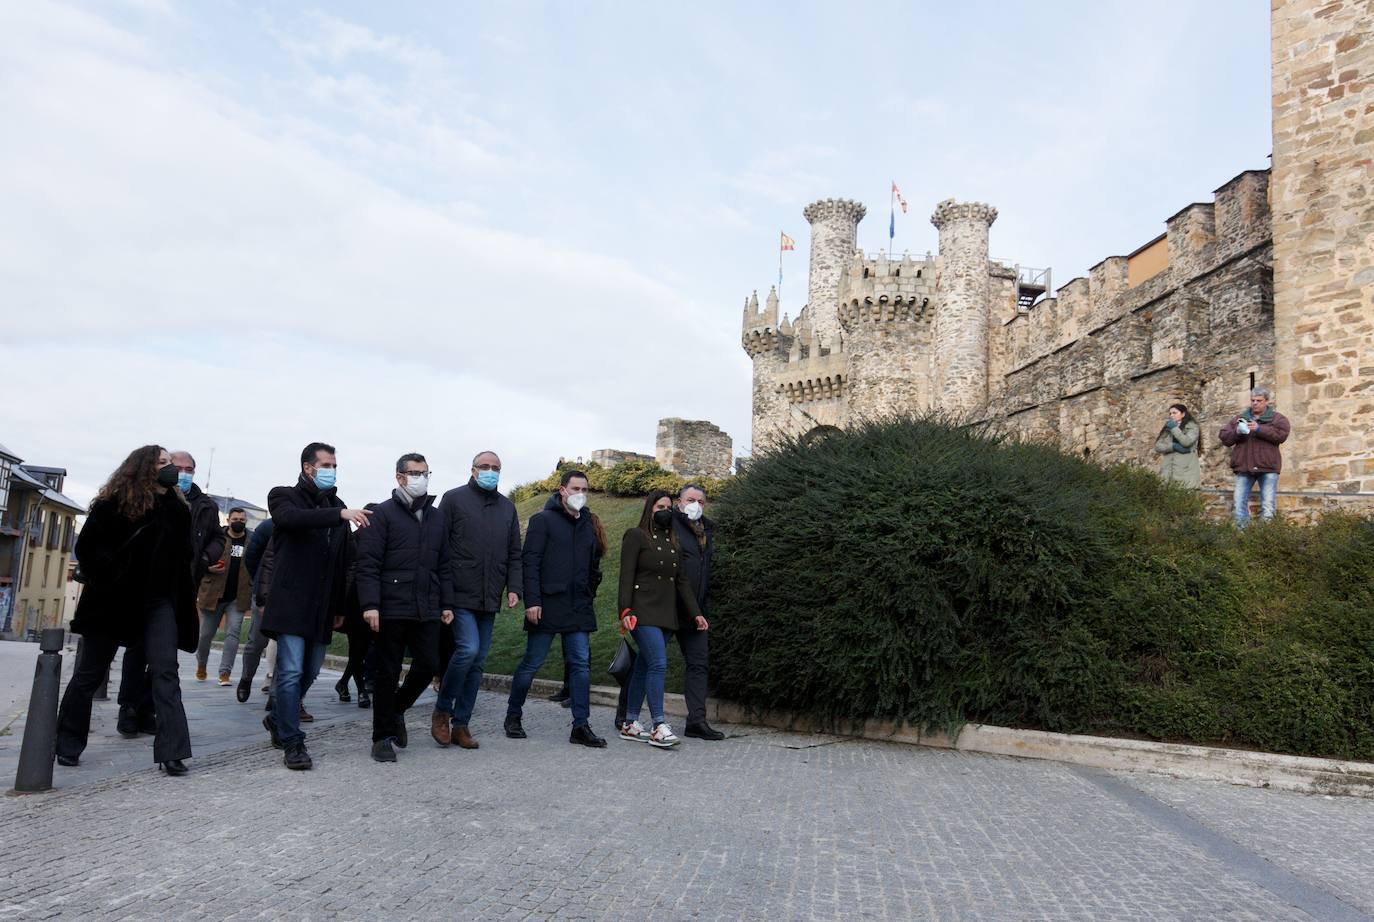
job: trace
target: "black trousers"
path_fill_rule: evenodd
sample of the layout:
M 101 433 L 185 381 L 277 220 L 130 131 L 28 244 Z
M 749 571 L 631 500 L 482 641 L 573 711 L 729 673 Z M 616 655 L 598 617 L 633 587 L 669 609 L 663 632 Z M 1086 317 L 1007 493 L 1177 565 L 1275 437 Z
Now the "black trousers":
M 117 700 L 122 713 L 127 712 L 135 717 L 142 725 L 149 726 L 153 722 L 155 709 L 153 700 L 151 683 L 143 644 L 139 643 L 126 648 L 122 662 L 120 683 Z
M 354 681 L 360 694 L 365 689 L 365 663 L 367 655 L 373 643 L 374 632 L 364 624 L 363 627 L 353 629 L 348 632 L 348 655 L 346 667 L 340 683 L 346 686 L 350 679 Z
M 142 648 L 151 684 L 150 695 L 157 714 L 157 727 L 153 753 L 156 763 L 190 758 L 192 754 L 188 727 L 179 686 L 177 652 L 177 629 L 174 611 L 170 600 L 158 600 L 147 604 L 143 611 L 144 625 Z M 71 679 L 63 696 L 58 715 L 57 753 L 78 758 L 87 746 L 93 699 L 120 645 L 112 638 L 93 634 L 86 635 Z
M 708 693 L 709 667 L 709 631 L 679 630 L 675 634 L 685 662 L 684 685 L 684 695 L 688 710 L 686 721 L 688 725 L 706 722 L 706 701 Z
M 383 619 L 374 645 L 376 662 L 373 741 L 395 736 L 397 723 L 404 720 L 404 714 L 431 683 L 437 672 L 441 621 Z M 404 684 L 397 687 L 406 649 L 411 653 L 411 665 Z

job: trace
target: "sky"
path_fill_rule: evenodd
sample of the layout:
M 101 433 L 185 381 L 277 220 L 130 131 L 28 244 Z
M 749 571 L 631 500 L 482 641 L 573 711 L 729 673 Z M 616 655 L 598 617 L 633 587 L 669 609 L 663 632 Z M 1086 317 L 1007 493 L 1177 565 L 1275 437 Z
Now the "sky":
M 992 256 L 1053 271 L 1056 286 L 1163 233 L 1165 219 L 1246 169 L 1267 167 L 1270 152 L 1268 6 L 1246 0 L 1199 2 L 614 4 L 608 3 L 184 3 L 167 0 L 49 3 L 0 3 L 0 442 L 27 462 L 68 468 L 67 493 L 84 504 L 129 450 L 150 442 L 194 452 L 201 486 L 263 504 L 271 486 L 295 481 L 301 447 L 318 439 L 338 446 L 340 496 L 354 505 L 386 497 L 396 456 L 417 450 L 429 457 L 436 492 L 466 482 L 472 454 L 490 447 L 504 458 L 503 489 L 545 475 L 557 461 L 607 447 L 652 453 L 657 419 L 674 416 L 715 421 L 748 453 L 751 367 L 739 344 L 742 304 L 777 281 L 779 231 L 798 240 L 785 257 L 781 307 L 795 317 L 805 300 L 808 202 L 840 196 L 867 204 L 858 244 L 869 252 L 886 248 L 890 183 L 898 183 L 911 209 L 896 219 L 896 250 L 935 250 L 932 207 L 945 197 L 993 203 Z

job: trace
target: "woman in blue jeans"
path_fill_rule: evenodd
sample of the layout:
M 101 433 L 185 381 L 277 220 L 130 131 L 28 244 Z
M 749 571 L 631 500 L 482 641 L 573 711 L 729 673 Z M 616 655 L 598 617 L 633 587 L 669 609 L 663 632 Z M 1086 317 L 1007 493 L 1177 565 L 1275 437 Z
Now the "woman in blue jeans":
M 632 632 L 638 646 L 638 655 L 628 688 L 626 719 L 620 729 L 621 739 L 644 742 L 660 748 L 674 748 L 680 741 L 665 720 L 663 704 L 668 642 L 679 624 L 679 611 L 702 631 L 708 628 L 682 565 L 673 525 L 672 496 L 664 491 L 655 491 L 646 498 L 639 525 L 625 532 L 622 544 L 618 607 L 623 628 Z M 647 731 L 638 719 L 647 696 L 652 728 Z

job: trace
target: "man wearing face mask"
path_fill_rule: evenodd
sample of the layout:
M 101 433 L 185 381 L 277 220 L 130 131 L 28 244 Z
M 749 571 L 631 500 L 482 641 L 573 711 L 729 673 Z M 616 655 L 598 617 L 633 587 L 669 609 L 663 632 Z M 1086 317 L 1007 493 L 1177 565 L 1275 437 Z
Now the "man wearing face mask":
M 452 655 L 441 663 L 442 682 L 431 723 L 431 734 L 441 747 L 454 742 L 466 750 L 480 747 L 468 729 L 490 645 L 495 615 L 503 605 L 513 609 L 518 603 L 522 578 L 520 523 L 515 504 L 497 491 L 502 461 L 493 451 L 483 451 L 473 459 L 469 483 L 445 492 L 439 508 L 447 518 L 453 565 L 453 596 L 455 616 L 452 626 Z
M 246 511 L 241 507 L 235 507 L 228 512 L 224 566 L 212 567 L 200 585 L 197 603 L 200 614 L 200 633 L 197 653 L 198 673 L 204 673 L 207 664 L 212 640 L 222 618 L 225 623 L 225 640 L 218 671 L 220 686 L 229 686 L 234 661 L 237 654 L 244 617 L 251 603 L 251 581 L 244 557 L 249 538 Z
M 431 682 L 439 666 L 437 661 L 441 626 L 454 622 L 449 526 L 443 509 L 433 507 L 434 497 L 428 493 L 429 469 L 423 454 L 407 453 L 396 462 L 396 485 L 389 499 L 375 506 L 372 527 L 359 535 L 355 583 L 364 621 L 377 635 L 372 758 L 380 762 L 397 762 L 395 747 L 405 748 L 408 740 L 404 714 Z M 397 687 L 406 649 L 411 651 L 411 665 L 403 685 Z
M 268 495 L 268 506 L 274 525 L 272 544 L 273 566 L 267 605 L 263 612 L 262 633 L 278 641 L 274 678 L 274 709 L 262 721 L 276 744 L 285 750 L 284 763 L 291 770 L 307 770 L 313 767 L 300 726 L 300 702 L 318 674 L 334 628 L 342 624 L 345 603 L 346 577 L 352 554 L 351 527 L 363 529 L 369 525 L 370 511 L 348 508 L 336 494 L 337 461 L 334 447 L 320 441 L 308 444 L 300 455 L 300 474 L 295 485 L 274 487 Z
M 589 634 L 598 628 L 593 607 L 595 588 L 600 582 L 599 559 L 605 548 L 600 546 L 587 502 L 588 481 L 584 472 L 572 470 L 563 473 L 560 488 L 530 521 L 522 555 L 522 566 L 525 591 L 527 649 L 513 676 L 504 728 L 508 738 L 524 739 L 527 735 L 522 726 L 522 709 L 535 675 L 547 656 L 555 636 L 562 636 L 564 660 L 568 662 L 573 722 L 570 743 L 603 749 L 607 743 L 589 727 Z
M 687 484 L 682 489 L 675 505 L 673 518 L 679 546 L 681 563 L 701 612 L 708 624 L 711 617 L 709 602 L 709 585 L 714 549 L 714 523 L 703 515 L 707 497 L 703 488 L 695 484 Z M 685 663 L 684 694 L 688 709 L 684 736 L 707 740 L 723 740 L 725 735 L 710 726 L 706 719 L 709 666 L 709 631 L 701 628 L 697 621 L 679 605 L 679 626 L 676 635 Z
M 215 565 L 221 573 L 225 566 L 221 561 L 225 547 L 225 534 L 219 523 L 219 509 L 215 502 L 194 483 L 196 464 L 194 457 L 186 450 L 170 452 L 171 463 L 177 472 L 176 487 L 183 495 L 191 511 L 191 538 L 194 555 L 192 562 L 192 577 L 197 587 Z M 120 708 L 116 730 L 126 736 L 155 732 L 155 718 L 152 697 L 151 677 L 148 672 L 144 652 L 139 646 L 126 650 L 121 667 L 121 680 L 118 698 Z M 204 680 L 207 676 L 204 661 L 198 660 L 197 679 Z

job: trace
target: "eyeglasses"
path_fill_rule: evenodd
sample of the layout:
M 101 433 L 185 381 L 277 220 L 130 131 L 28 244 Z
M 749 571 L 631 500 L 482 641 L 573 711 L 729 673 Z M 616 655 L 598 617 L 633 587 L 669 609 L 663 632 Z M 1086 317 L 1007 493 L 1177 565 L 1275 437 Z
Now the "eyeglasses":
M 480 471 L 490 471 L 499 473 L 501 469 L 500 465 L 484 464 L 474 465 L 474 469 Z
M 428 470 L 420 471 L 415 471 L 411 470 L 403 472 L 403 475 L 409 478 L 425 476 L 430 476 L 433 472 Z

